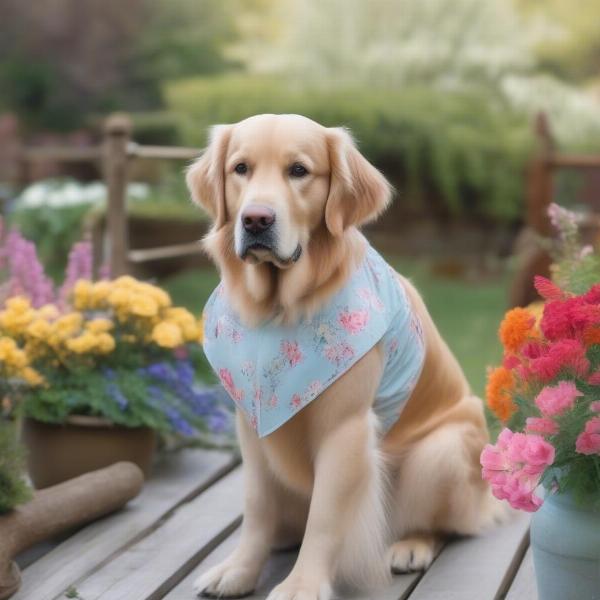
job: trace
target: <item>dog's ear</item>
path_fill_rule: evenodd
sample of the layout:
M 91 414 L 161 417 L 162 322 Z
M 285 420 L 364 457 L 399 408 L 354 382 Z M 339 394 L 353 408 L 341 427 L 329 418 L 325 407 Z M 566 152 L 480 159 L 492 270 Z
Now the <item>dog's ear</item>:
M 345 128 L 331 128 L 326 131 L 331 172 L 330 188 L 325 211 L 325 222 L 328 229 L 335 237 L 341 235 L 345 229 L 353 225 L 359 226 L 376 219 L 388 205 L 392 196 L 392 188 L 383 175 L 363 157 L 358 150 L 350 133 Z
M 186 175 L 186 182 L 193 200 L 204 208 L 213 219 L 215 228 L 219 229 L 224 225 L 227 219 L 225 199 L 225 159 L 233 125 L 216 125 L 211 128 L 209 134 L 209 143 L 202 156 L 188 168 Z

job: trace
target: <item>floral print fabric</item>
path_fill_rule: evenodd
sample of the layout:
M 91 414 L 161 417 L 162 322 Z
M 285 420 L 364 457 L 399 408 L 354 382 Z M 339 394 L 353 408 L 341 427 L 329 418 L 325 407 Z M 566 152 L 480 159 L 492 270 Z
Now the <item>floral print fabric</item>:
M 420 321 L 412 310 L 403 288 L 394 272 L 374 249 L 369 246 L 364 260 L 345 285 L 318 314 L 309 320 L 303 320 L 293 326 L 276 325 L 268 322 L 256 328 L 245 327 L 232 309 L 222 284 L 213 292 L 206 305 L 204 315 L 204 347 L 207 358 L 230 396 L 247 417 L 259 437 L 264 437 L 286 422 L 341 376 L 381 340 L 385 353 L 385 366 L 374 404 L 374 409 L 385 431 L 397 420 L 419 377 L 424 359 L 424 344 Z

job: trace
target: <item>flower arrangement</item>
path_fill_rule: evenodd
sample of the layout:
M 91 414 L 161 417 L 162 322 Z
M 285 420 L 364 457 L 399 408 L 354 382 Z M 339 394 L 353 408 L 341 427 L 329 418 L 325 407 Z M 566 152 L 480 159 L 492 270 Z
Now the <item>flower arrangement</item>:
M 184 308 L 173 306 L 169 295 L 159 287 L 125 276 L 112 280 L 104 279 L 94 282 L 91 278 L 91 246 L 85 242 L 76 244 L 71 252 L 64 282 L 56 291 L 37 260 L 34 246 L 11 231 L 0 253 L 7 271 L 7 280 L 1 288 L 5 298 L 0 314 L 0 396 L 17 399 L 24 415 L 46 423 L 62 423 L 72 414 L 104 417 L 116 424 L 131 427 L 147 426 L 161 432 L 192 436 L 205 431 L 222 432 L 230 427 L 230 415 L 214 394 L 199 386 L 199 376 L 209 371 L 201 349 L 202 323 Z
M 541 482 L 550 491 L 571 492 L 577 497 L 594 497 L 600 501 L 600 282 L 600 259 L 591 247 L 581 248 L 578 240 L 576 216 L 553 204 L 549 214 L 560 232 L 559 241 L 561 250 L 553 269 L 554 282 L 539 276 L 535 279 L 536 289 L 544 301 L 542 305 L 528 308 L 514 308 L 507 313 L 500 326 L 499 335 L 504 347 L 504 360 L 502 365 L 490 371 L 486 393 L 488 405 L 505 426 L 494 445 L 487 445 L 481 456 L 484 479 L 490 482 L 494 496 L 506 500 L 515 508 L 535 512 L 544 501 L 534 492 Z

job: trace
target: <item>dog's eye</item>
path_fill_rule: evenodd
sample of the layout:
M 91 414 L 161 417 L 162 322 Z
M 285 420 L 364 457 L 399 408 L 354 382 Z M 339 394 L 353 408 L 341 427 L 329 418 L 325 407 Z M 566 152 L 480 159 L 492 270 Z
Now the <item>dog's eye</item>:
M 245 175 L 248 171 L 248 167 L 246 163 L 239 163 L 235 166 L 234 170 L 237 174 L 241 175 Z
M 299 163 L 295 163 L 290 167 L 289 171 L 289 175 L 293 177 L 299 178 L 303 177 L 308 174 L 308 170 L 301 164 Z

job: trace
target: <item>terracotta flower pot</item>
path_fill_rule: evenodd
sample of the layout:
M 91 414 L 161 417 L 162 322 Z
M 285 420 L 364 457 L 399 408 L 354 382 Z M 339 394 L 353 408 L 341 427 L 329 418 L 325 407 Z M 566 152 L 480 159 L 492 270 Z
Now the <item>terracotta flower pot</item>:
M 85 473 L 109 466 L 117 462 L 124 461 L 134 462 L 148 476 L 156 446 L 156 434 L 151 428 L 125 428 L 100 417 L 71 416 L 65 424 L 59 425 L 43 423 L 29 418 L 24 419 L 22 437 L 28 451 L 27 461 L 29 474 L 34 485 L 38 489 L 54 485 Z

